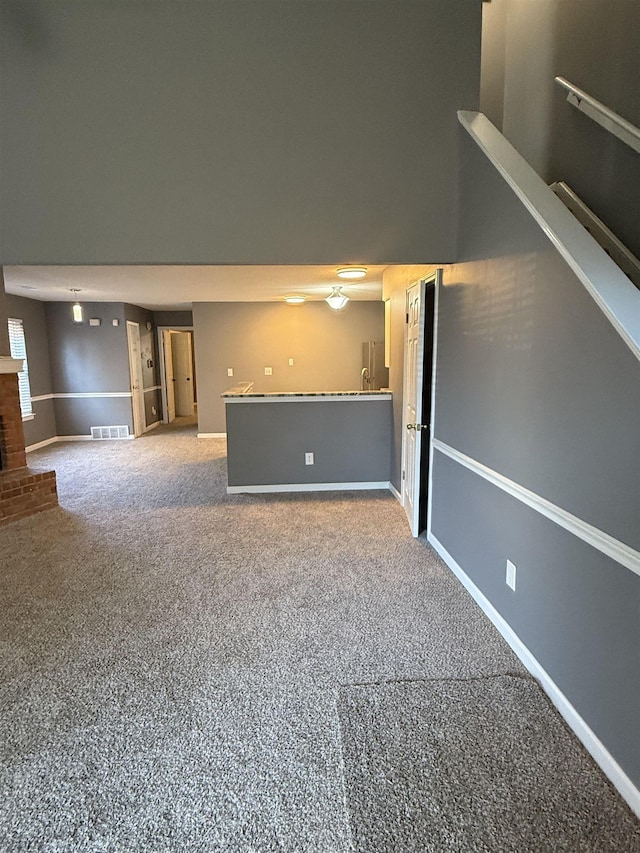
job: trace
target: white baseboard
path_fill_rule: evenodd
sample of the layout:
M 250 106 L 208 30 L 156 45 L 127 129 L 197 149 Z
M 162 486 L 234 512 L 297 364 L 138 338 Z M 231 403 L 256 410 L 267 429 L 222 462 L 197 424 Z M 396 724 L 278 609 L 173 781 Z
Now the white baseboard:
M 534 678 L 538 680 L 544 690 L 569 726 L 635 814 L 640 818 L 640 791 L 634 784 L 610 753 L 510 626 L 437 538 L 429 531 L 428 540 L 447 565 L 481 608 L 516 654 Z
M 29 452 L 37 450 L 59 441 L 58 436 L 54 436 L 44 440 L 25 447 L 25 451 Z
M 226 431 L 221 433 L 198 433 L 197 438 L 211 439 L 214 438 L 226 438 Z
M 145 432 L 148 432 L 158 427 L 161 423 L 161 421 L 157 420 L 159 421 L 154 422 L 146 427 Z
M 323 491 L 385 490 L 389 489 L 389 481 L 379 481 L 375 482 L 325 483 L 289 484 L 250 485 L 244 486 L 227 486 L 227 494 L 258 493 L 316 492 Z
M 402 496 L 399 491 L 395 488 L 391 482 L 389 484 L 389 490 L 398 501 L 401 505 L 403 505 L 403 501 Z

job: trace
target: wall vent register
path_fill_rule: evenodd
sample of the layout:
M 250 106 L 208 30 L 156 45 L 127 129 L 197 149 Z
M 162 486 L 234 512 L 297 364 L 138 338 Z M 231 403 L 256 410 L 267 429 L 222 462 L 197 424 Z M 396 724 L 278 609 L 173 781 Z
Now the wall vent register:
M 97 426 L 91 427 L 91 436 L 92 440 L 107 440 L 128 439 L 130 436 L 128 425 L 116 425 L 114 426 Z

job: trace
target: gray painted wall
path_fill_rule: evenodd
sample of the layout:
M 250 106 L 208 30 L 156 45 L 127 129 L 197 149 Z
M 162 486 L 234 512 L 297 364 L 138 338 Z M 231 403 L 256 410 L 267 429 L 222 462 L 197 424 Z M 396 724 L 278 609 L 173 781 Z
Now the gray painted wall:
M 155 326 L 170 326 L 172 327 L 193 326 L 193 315 L 192 311 L 153 311 L 153 321 Z
M 563 76 L 636 125 L 640 127 L 640 61 L 638 57 L 638 33 L 640 29 L 640 3 L 630 0 L 538 0 L 534 3 L 521 0 L 495 0 L 483 6 L 483 40 L 481 109 L 547 181 L 565 180 L 629 248 L 640 258 L 640 159 L 635 152 L 566 103 L 566 93 L 553 82 L 555 75 Z
M 10 349 L 7 326 L 8 312 L 6 304 L 6 295 L 4 285 L 4 277 L 2 267 L 0 265 L 0 356 L 6 356 L 10 355 Z
M 285 484 L 387 482 L 389 477 L 391 401 L 359 401 L 346 398 L 339 401 L 251 402 L 226 404 L 227 433 L 228 481 L 230 486 Z M 314 452 L 314 466 L 305 465 L 305 452 Z
M 99 393 L 130 392 L 130 386 L 125 316 L 125 309 L 122 303 L 83 303 L 85 321 L 79 325 L 73 322 L 71 314 L 71 303 L 51 302 L 45 304 L 49 344 L 52 385 L 55 393 Z M 130 398 L 99 398 L 60 398 L 55 400 L 56 424 L 59 435 L 87 435 L 90 426 L 114 425 L 127 425 L 133 430 Z M 100 318 L 101 326 L 89 326 L 89 318 Z M 111 323 L 115 318 L 120 322 L 117 327 Z
M 378 0 L 372 3 L 343 0 L 228 0 L 147 2 L 143 0 L 32 0 L 27 4 L 7 0 L 1 4 L 2 114 L 12 116 L 0 126 L 0 170 L 4 178 L 0 206 L 0 263 L 328 263 L 364 260 L 370 263 L 452 259 L 455 249 L 456 109 L 478 106 L 481 3 L 465 0 Z
M 573 274 L 566 268 L 530 216 L 470 139 L 463 142 L 460 250 L 462 262 L 445 270 L 445 285 L 440 292 L 435 437 L 633 547 L 640 546 L 640 366 Z M 479 478 L 435 454 L 433 532 L 514 629 L 637 786 L 640 782 L 640 577 L 619 566 Z M 507 557 L 518 565 L 518 592 L 510 595 L 504 581 Z
M 8 294 L 6 300 L 8 316 L 13 318 L 22 319 L 26 345 L 30 384 L 32 397 L 52 394 L 53 389 L 50 368 L 48 336 L 44 302 Z M 53 398 L 33 402 L 34 419 L 23 422 L 26 446 L 29 446 L 45 440 L 56 435 L 56 427 Z
M 359 389 L 363 340 L 384 340 L 384 306 L 382 302 L 350 302 L 342 312 L 334 312 L 323 301 L 294 306 L 278 303 L 195 303 L 193 307 L 198 399 L 199 432 L 216 433 L 225 431 L 224 405 L 219 395 L 239 381 L 254 381 L 255 392 L 276 391 L 322 391 Z M 273 368 L 272 376 L 264 376 L 265 365 Z M 227 368 L 234 368 L 234 378 L 227 377 Z M 288 358 L 294 358 L 294 366 L 288 366 Z

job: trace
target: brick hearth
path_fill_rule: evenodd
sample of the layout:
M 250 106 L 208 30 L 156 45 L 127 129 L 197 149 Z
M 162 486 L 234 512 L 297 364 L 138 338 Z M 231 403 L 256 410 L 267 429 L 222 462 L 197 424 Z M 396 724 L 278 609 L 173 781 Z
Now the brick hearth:
M 58 503 L 56 485 L 56 476 L 54 471 L 37 471 L 27 467 L 23 427 L 20 407 L 17 377 L 16 373 L 0 373 L 0 525 L 55 507 Z

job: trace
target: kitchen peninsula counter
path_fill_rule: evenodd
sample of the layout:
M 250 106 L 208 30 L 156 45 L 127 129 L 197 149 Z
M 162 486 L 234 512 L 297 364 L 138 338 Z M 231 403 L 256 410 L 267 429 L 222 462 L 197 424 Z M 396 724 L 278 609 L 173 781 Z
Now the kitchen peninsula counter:
M 227 432 L 228 493 L 340 490 L 388 488 L 391 450 L 392 396 L 389 391 L 353 391 L 255 392 L 244 383 L 221 394 L 225 404 Z

